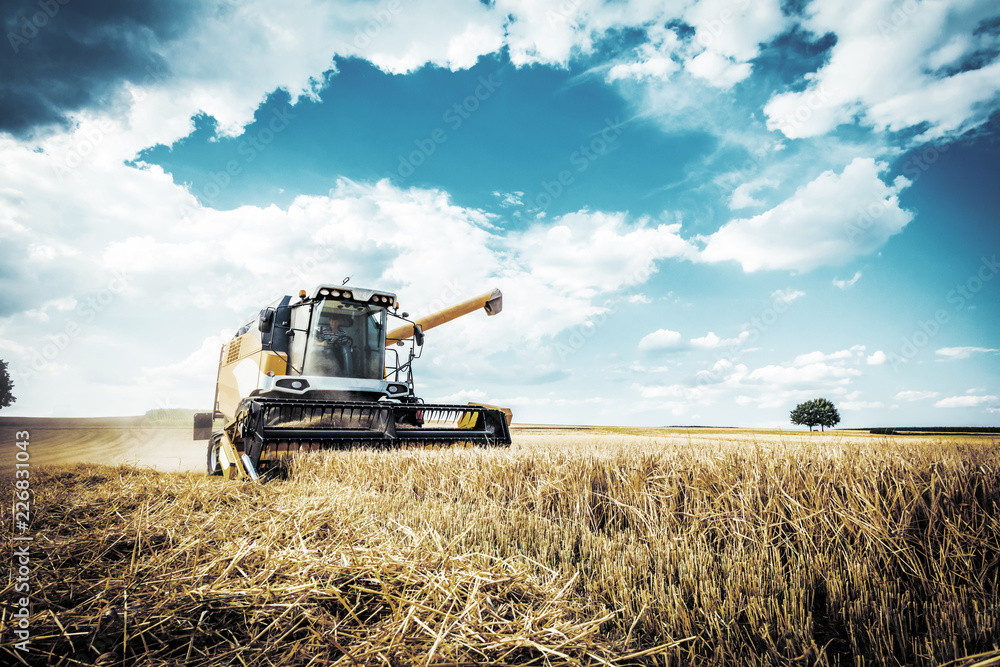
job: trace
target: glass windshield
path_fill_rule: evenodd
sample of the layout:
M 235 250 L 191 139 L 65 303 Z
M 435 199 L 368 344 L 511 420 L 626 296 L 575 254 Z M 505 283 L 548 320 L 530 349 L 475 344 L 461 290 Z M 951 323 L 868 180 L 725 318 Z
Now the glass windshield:
M 326 299 L 313 305 L 312 318 L 303 371 L 304 375 L 374 379 L 383 379 L 386 310 L 383 307 Z

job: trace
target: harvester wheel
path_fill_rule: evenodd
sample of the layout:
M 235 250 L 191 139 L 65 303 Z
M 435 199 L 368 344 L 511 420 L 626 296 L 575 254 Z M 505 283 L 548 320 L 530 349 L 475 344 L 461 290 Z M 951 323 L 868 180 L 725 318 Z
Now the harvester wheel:
M 219 460 L 218 452 L 221 437 L 218 435 L 214 435 L 208 440 L 207 459 L 207 474 L 214 476 L 222 476 L 223 472 Z

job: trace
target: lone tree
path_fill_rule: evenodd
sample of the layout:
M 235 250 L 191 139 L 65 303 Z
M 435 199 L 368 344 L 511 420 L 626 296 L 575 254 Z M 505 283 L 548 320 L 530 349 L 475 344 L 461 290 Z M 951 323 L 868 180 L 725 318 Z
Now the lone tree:
M 818 398 L 801 403 L 791 411 L 790 415 L 792 424 L 807 425 L 811 432 L 816 424 L 822 427 L 832 427 L 840 422 L 840 416 L 834 404 L 825 398 Z
M 12 393 L 13 389 L 13 384 L 10 378 L 7 367 L 7 362 L 0 360 L 0 409 L 7 407 L 16 400 Z

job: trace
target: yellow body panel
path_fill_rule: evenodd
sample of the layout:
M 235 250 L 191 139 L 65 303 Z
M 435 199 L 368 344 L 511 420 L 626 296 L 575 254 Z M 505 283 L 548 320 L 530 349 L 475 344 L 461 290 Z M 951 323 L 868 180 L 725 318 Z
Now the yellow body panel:
M 504 413 L 507 423 L 508 427 L 512 424 L 512 410 L 509 408 L 482 403 L 469 402 L 469 405 L 478 406 L 502 411 Z
M 217 407 L 227 422 L 233 419 L 240 401 L 260 386 L 260 376 L 272 372 L 276 375 L 284 375 L 287 370 L 287 363 L 284 356 L 270 351 L 262 351 L 259 335 L 254 329 L 226 344 L 222 353 L 222 364 L 219 370 Z
M 230 441 L 227 434 L 223 431 L 218 453 L 218 458 L 224 479 L 228 480 L 241 478 L 244 474 L 242 463 L 235 448 Z

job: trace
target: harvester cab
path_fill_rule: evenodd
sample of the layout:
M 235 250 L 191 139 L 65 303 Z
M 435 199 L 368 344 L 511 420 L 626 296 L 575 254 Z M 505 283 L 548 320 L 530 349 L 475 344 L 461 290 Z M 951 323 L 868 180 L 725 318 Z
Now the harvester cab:
M 415 395 L 412 362 L 421 356 L 424 331 L 482 308 L 491 316 L 502 310 L 502 295 L 497 289 L 412 322 L 400 309 L 393 293 L 354 287 L 322 285 L 309 294 L 302 290 L 296 300 L 288 295 L 263 308 L 255 318 L 245 323 L 221 350 L 213 413 L 196 415 L 194 439 L 208 439 L 207 472 L 229 478 L 260 476 L 295 452 L 364 446 L 382 448 L 435 445 L 510 445 L 510 410 L 483 405 L 428 405 Z M 389 317 L 404 322 L 389 331 Z M 400 356 L 398 347 L 409 344 L 406 356 Z

